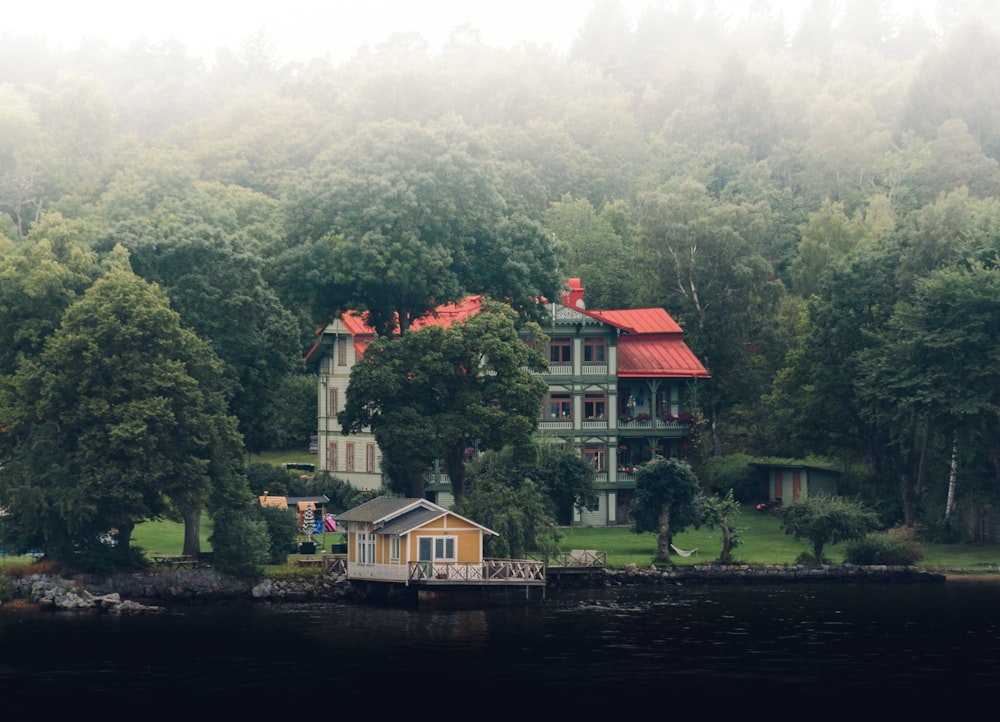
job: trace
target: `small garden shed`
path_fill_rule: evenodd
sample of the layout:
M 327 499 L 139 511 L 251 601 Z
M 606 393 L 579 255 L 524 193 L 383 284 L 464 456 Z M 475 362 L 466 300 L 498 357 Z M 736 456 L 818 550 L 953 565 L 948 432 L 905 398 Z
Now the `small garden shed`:
M 762 500 L 770 504 L 783 504 L 806 498 L 811 495 L 824 494 L 837 495 L 840 472 L 816 466 L 804 464 L 774 462 L 776 463 L 751 463 L 758 473 L 759 494 Z

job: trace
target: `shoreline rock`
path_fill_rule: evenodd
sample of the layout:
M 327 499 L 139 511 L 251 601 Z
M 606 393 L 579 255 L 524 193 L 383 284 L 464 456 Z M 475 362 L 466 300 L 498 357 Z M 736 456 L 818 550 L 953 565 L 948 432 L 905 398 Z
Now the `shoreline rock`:
M 19 595 L 36 604 L 39 608 L 53 610 L 88 610 L 118 614 L 161 613 L 167 611 L 163 604 L 244 602 L 344 601 L 353 598 L 353 590 L 344 576 L 326 575 L 288 580 L 267 578 L 259 581 L 241 579 L 210 570 L 138 572 L 103 576 L 83 575 L 66 576 L 35 574 L 12 578 Z
M 557 572 L 550 570 L 548 578 L 550 586 L 613 586 L 647 584 L 679 584 L 694 583 L 705 584 L 818 583 L 851 582 L 934 583 L 946 581 L 946 574 L 924 571 L 915 566 L 875 565 L 862 566 L 846 564 L 819 565 L 711 564 L 686 566 L 641 568 L 631 563 L 622 569 L 601 568 L 592 570 Z
M 65 576 L 34 574 L 11 578 L 20 595 L 45 610 L 85 610 L 115 614 L 158 614 L 166 611 L 164 604 L 218 603 L 355 602 L 359 596 L 343 574 L 318 574 L 309 578 L 247 580 L 205 570 L 148 571 L 105 576 L 85 575 Z M 549 570 L 548 587 L 555 588 L 672 584 L 761 584 L 862 582 L 895 583 L 934 583 L 947 581 L 946 574 L 923 571 L 913 566 L 831 564 L 814 566 L 792 565 L 707 564 L 690 566 L 641 568 L 631 564 L 622 569 L 594 568 L 555 571 Z

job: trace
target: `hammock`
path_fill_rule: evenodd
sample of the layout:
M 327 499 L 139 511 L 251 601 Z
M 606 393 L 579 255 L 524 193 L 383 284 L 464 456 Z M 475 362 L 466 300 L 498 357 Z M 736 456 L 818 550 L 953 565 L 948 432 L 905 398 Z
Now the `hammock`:
M 693 554 L 697 554 L 698 549 L 686 550 L 682 550 L 671 544 L 670 546 L 673 551 L 682 557 L 688 557 Z

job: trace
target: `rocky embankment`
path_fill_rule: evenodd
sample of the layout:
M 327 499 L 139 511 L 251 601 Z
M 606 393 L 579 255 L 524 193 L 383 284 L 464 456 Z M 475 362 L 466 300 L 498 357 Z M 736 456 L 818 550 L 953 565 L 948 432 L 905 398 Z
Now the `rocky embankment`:
M 12 578 L 19 596 L 47 610 L 91 610 L 118 614 L 161 613 L 167 609 L 164 605 L 186 603 L 326 601 L 344 601 L 353 597 L 353 590 L 343 575 L 326 574 L 296 579 L 265 579 L 257 581 L 241 579 L 206 569 L 198 570 L 140 572 L 107 576 L 81 575 L 68 576 L 33 574 Z
M 805 582 L 811 583 L 858 582 L 886 582 L 909 583 L 942 582 L 947 579 L 944 574 L 923 571 L 914 566 L 830 564 L 826 565 L 790 565 L 714 564 L 668 567 L 643 568 L 633 564 L 621 569 L 571 570 L 549 574 L 549 586 L 637 585 L 642 584 L 783 584 Z
M 66 576 L 32 574 L 12 578 L 19 595 L 45 609 L 60 610 L 91 610 L 119 614 L 153 614 L 165 611 L 166 605 L 187 603 L 257 602 L 272 603 L 314 601 L 343 602 L 356 600 L 356 594 L 345 576 L 330 573 L 295 579 L 265 579 L 253 581 L 232 577 L 209 569 L 168 571 L 162 570 L 100 577 L 84 575 Z M 920 583 L 945 581 L 947 576 L 910 566 L 802 565 L 706 565 L 640 568 L 632 564 L 622 569 L 590 568 L 558 572 L 550 570 L 547 583 L 551 588 L 670 584 L 721 584 L 873 582 Z

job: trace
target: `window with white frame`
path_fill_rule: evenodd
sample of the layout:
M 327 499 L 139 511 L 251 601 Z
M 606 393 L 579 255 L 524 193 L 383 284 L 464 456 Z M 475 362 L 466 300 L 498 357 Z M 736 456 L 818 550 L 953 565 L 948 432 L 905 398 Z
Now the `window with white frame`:
M 584 445 L 583 454 L 587 461 L 599 472 L 603 472 L 607 470 L 607 452 L 605 444 L 593 443 L 589 443 Z
M 455 537 L 448 536 L 446 537 L 438 537 L 434 539 L 434 561 L 457 561 Z
M 607 405 L 606 394 L 603 392 L 585 392 L 583 402 L 584 418 L 590 420 L 604 420 L 607 416 Z
M 548 395 L 545 408 L 543 412 L 544 419 L 553 420 L 572 419 L 572 395 L 568 392 L 553 392 Z
M 375 534 L 370 532 L 359 532 L 356 536 L 356 563 L 359 565 L 373 565 L 375 562 Z
M 400 560 L 400 536 L 394 534 L 389 537 L 389 553 L 390 561 L 397 562 Z

